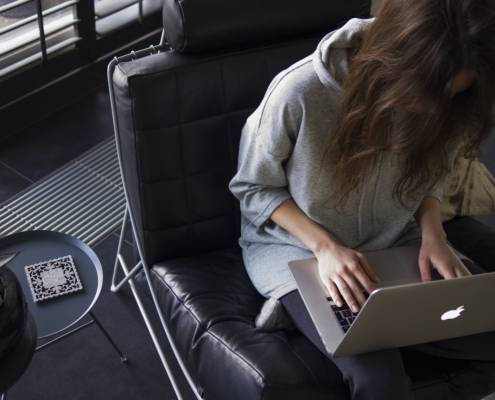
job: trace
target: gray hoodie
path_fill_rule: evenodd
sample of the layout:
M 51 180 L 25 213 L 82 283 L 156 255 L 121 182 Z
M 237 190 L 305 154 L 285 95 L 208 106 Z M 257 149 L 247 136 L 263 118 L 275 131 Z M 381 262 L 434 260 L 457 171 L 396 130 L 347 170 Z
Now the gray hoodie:
M 273 78 L 260 104 L 247 119 L 242 129 L 238 161 L 238 171 L 229 183 L 229 189 L 240 202 L 241 216 L 241 236 L 239 240 L 247 273 L 256 289 L 264 296 L 278 298 L 297 287 L 287 264 L 289 260 L 315 257 L 306 245 L 270 219 L 271 214 L 286 199 L 292 198 L 307 216 L 321 225 L 348 247 L 361 251 L 374 250 L 404 244 L 410 241 L 420 240 L 421 234 L 413 215 L 422 201 L 410 201 L 405 208 L 392 198 L 392 190 L 400 171 L 396 157 L 383 152 L 376 169 L 363 186 L 352 192 L 344 207 L 344 214 L 330 207 L 326 201 L 332 192 L 332 172 L 326 163 L 321 164 L 323 145 L 335 122 L 335 115 L 341 92 L 341 84 L 348 71 L 346 49 L 358 46 L 363 34 L 375 18 L 363 19 L 353 18 L 340 28 L 328 33 L 322 38 L 314 52 L 283 70 Z M 442 182 L 438 182 L 434 190 L 424 194 L 442 199 Z

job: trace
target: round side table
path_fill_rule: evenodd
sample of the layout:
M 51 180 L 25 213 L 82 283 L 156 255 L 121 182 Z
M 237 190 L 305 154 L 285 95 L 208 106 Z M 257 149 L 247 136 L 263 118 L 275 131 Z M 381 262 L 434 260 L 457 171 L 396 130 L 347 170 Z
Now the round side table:
M 103 282 L 103 273 L 100 260 L 91 248 L 80 240 L 69 235 L 52 231 L 35 230 L 12 234 L 0 239 L 0 254 L 18 253 L 8 265 L 18 279 L 25 295 L 28 309 L 36 324 L 38 343 L 41 338 L 43 342 L 36 347 L 36 352 L 67 336 L 95 323 L 118 354 L 122 362 L 126 363 L 127 359 L 98 320 L 91 310 L 100 295 Z M 24 267 L 44 261 L 66 256 L 71 255 L 82 285 L 82 289 L 71 293 L 36 302 L 34 301 Z M 76 323 L 88 314 L 92 317 L 89 321 L 78 324 Z

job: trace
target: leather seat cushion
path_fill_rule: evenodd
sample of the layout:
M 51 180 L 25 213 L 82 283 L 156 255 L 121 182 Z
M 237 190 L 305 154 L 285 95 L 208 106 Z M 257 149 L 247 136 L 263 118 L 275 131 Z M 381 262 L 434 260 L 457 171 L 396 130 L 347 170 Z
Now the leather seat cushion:
M 262 332 L 255 327 L 254 320 L 265 299 L 253 287 L 244 269 L 240 248 L 232 248 L 192 257 L 185 257 L 156 264 L 152 269 L 152 280 L 161 306 L 180 352 L 185 356 L 191 372 L 199 378 L 199 383 L 212 398 L 261 399 L 260 391 L 269 385 L 273 391 L 279 386 L 289 385 L 306 389 L 306 385 L 326 387 L 327 399 L 329 390 L 339 392 L 346 390 L 342 383 L 340 371 L 325 356 L 297 331 Z M 229 397 L 225 397 L 225 387 L 218 385 L 219 381 L 227 383 L 235 381 L 235 385 L 230 385 Z
M 177 347 L 199 387 L 205 390 L 210 399 L 295 399 L 311 394 L 311 399 L 348 399 L 347 386 L 336 366 L 297 330 L 283 330 L 272 332 L 263 332 L 256 328 L 254 321 L 265 299 L 252 285 L 244 269 L 240 248 L 231 248 L 199 255 L 168 260 L 154 265 L 151 271 L 152 281 L 157 293 L 157 297 Z M 480 378 L 469 362 L 442 359 L 406 350 L 403 354 L 408 373 L 413 381 L 418 399 L 428 399 L 455 398 L 452 391 L 456 388 L 447 382 L 455 378 L 473 389 L 480 386 Z

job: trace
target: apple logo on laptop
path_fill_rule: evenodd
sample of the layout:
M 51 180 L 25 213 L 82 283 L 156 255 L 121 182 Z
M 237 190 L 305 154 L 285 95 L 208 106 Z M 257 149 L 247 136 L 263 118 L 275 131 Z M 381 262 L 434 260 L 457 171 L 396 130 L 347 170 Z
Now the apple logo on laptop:
M 464 306 L 459 306 L 458 308 L 451 310 L 450 310 L 446 312 L 441 315 L 441 320 L 448 320 L 458 318 L 464 310 Z

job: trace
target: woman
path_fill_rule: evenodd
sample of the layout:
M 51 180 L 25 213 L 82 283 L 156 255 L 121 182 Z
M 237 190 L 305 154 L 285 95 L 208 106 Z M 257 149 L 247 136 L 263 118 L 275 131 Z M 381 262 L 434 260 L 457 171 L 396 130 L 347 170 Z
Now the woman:
M 287 264 L 290 260 L 317 257 L 320 277 L 336 305 L 348 304 L 356 313 L 376 284 L 376 277 L 363 252 L 421 241 L 421 248 L 418 262 L 422 279 L 430 281 L 433 269 L 446 279 L 464 276 L 463 265 L 446 239 L 440 217 L 443 177 L 453 164 L 453 155 L 460 141 L 468 143 L 466 155 L 476 150 L 492 128 L 495 101 L 495 4 L 492 0 L 389 0 L 384 2 L 376 18 L 350 20 L 342 27 L 325 35 L 314 52 L 276 75 L 257 109 L 249 117 L 242 129 L 237 172 L 228 186 L 241 206 L 241 236 L 239 240 L 247 272 L 255 288 L 263 295 L 280 299 L 298 328 L 327 355 L 304 307 Z M 353 399 L 412 399 L 412 393 L 398 348 L 353 356 L 332 358 L 348 384 Z M 451 357 L 495 360 L 495 338 L 491 333 L 438 342 L 439 353 Z

